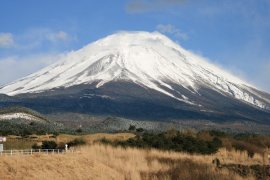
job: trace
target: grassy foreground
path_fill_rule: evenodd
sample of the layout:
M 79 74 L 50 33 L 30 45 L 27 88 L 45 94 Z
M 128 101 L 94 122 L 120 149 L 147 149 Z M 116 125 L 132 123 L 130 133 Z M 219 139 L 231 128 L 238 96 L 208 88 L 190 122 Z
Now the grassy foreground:
M 118 147 L 107 146 L 99 144 L 94 144 L 94 145 L 82 147 L 79 153 L 58 155 L 44 155 L 22 156 L 0 157 L 0 175 L 1 179 L 86 179 L 167 179 L 191 179 L 195 180 L 208 179 L 219 179 L 223 180 L 244 179 L 231 171 L 224 169 L 218 169 L 212 164 L 213 156 L 201 155 L 192 155 L 184 153 L 168 152 L 160 151 L 152 149 L 148 150 L 128 148 L 125 149 Z M 245 177 L 245 179 L 252 179 L 252 177 Z
M 207 155 L 193 153 L 169 151 L 164 150 L 153 149 L 149 146 L 143 146 L 139 148 L 126 146 L 115 146 L 108 144 L 103 144 L 102 140 L 113 142 L 129 142 L 131 139 L 138 138 L 134 133 L 117 133 L 113 134 L 97 133 L 98 134 L 78 135 L 73 135 L 61 134 L 57 136 L 51 135 L 32 135 L 27 137 L 9 136 L 5 146 L 16 149 L 30 148 L 35 143 L 39 143 L 42 141 L 54 141 L 57 143 L 67 143 L 76 139 L 83 139 L 86 144 L 78 148 L 76 153 L 59 154 L 49 155 L 43 154 L 8 156 L 0 156 L 0 179 L 21 179 L 105 179 L 158 179 L 209 180 L 219 179 L 223 180 L 244 179 L 265 179 L 270 178 L 270 160 L 264 150 L 265 144 L 268 145 L 269 140 L 264 137 L 251 136 L 236 139 L 230 136 L 219 136 L 224 145 L 216 152 Z M 190 136 L 199 139 L 206 139 L 210 142 L 214 137 L 207 133 L 190 134 Z M 152 141 L 158 144 L 163 144 L 160 137 L 153 136 Z M 166 132 L 166 137 L 175 137 L 172 133 Z M 219 165 L 213 163 L 217 158 L 219 162 Z M 233 147 L 239 147 L 240 144 L 244 148 L 239 149 Z M 252 145 L 256 143 L 256 149 Z M 250 157 L 250 152 L 254 153 Z

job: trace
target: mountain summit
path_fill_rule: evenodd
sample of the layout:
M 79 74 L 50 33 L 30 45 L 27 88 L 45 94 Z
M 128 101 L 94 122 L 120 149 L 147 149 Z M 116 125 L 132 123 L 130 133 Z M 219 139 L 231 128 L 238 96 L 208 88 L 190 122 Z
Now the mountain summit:
M 22 98 L 24 96 L 34 98 L 46 97 L 55 101 L 59 95 L 64 96 L 70 100 L 75 107 L 77 103 L 76 110 L 80 111 L 80 108 L 87 112 L 96 113 L 95 107 L 101 104 L 106 114 L 116 114 L 122 116 L 135 115 L 138 110 L 146 106 L 149 111 L 142 114 L 155 115 L 159 114 L 163 117 L 208 119 L 210 117 L 218 117 L 229 114 L 235 119 L 244 119 L 253 120 L 256 116 L 251 116 L 251 112 L 262 113 L 259 119 L 263 120 L 265 116 L 270 111 L 270 95 L 257 89 L 251 85 L 216 66 L 210 63 L 205 59 L 186 50 L 165 36 L 157 32 L 119 32 L 99 40 L 88 45 L 77 51 L 71 52 L 57 62 L 35 73 L 0 88 L 0 93 Z M 66 105 L 60 107 L 66 110 Z M 97 111 L 102 114 L 102 109 Z

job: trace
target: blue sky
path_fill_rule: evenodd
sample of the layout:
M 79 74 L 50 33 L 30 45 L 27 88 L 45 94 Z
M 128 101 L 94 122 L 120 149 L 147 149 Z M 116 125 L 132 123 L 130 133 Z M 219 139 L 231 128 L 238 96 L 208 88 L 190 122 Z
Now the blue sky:
M 270 0 L 199 0 L 90 0 L 45 0 L 0 0 L 0 84 L 4 84 L 29 74 L 56 61 L 58 57 L 69 51 L 78 49 L 93 41 L 115 32 L 124 30 L 131 31 L 159 31 L 165 34 L 185 48 L 201 55 L 218 65 L 230 71 L 248 81 L 269 92 L 270 86 Z

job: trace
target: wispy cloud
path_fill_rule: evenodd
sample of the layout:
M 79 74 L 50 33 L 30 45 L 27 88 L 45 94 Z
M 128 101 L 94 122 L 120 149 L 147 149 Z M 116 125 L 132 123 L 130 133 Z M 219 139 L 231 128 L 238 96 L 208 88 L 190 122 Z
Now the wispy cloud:
M 63 31 L 58 31 L 56 32 L 52 32 L 47 35 L 48 40 L 53 41 L 51 42 L 62 41 L 70 41 L 68 40 L 72 39 L 70 35 L 67 33 Z
M 1 75 L 0 82 L 0 86 L 13 81 L 20 78 L 35 72 L 40 69 L 49 65 L 57 61 L 62 55 L 60 54 L 48 53 L 46 54 L 39 54 L 21 57 L 19 56 L 13 56 L 7 57 L 0 59 L 0 69 Z
M 130 0 L 127 5 L 126 8 L 127 12 L 134 13 L 138 13 L 142 12 L 153 11 L 162 9 L 170 7 L 182 5 L 183 3 L 187 1 L 188 0 Z
M 0 33 L 0 48 L 9 48 L 14 46 L 15 45 L 13 37 L 14 36 L 10 33 Z
M 171 24 L 159 24 L 159 26 L 158 24 L 156 28 L 157 30 L 158 31 L 162 33 L 169 34 L 170 34 L 174 35 L 177 39 L 178 38 L 185 40 L 188 39 L 188 35 L 180 30 L 180 29 L 177 28 Z
M 55 30 L 48 28 L 32 28 L 34 29 L 30 29 L 19 35 L 18 34 L 17 40 L 19 45 L 16 47 L 20 48 L 31 49 L 38 48 L 42 46 L 50 44 L 50 46 L 57 45 L 61 44 L 59 45 L 63 46 L 74 41 L 76 41 L 76 37 L 62 30 Z
M 48 28 L 31 28 L 33 29 L 29 29 L 24 32 L 18 34 L 6 33 L 0 33 L 0 48 L 7 48 L 17 50 L 24 50 L 22 51 L 31 50 L 36 48 L 40 48 L 46 46 L 54 47 L 59 45 L 60 46 L 64 46 L 75 41 L 76 41 L 76 37 L 62 30 L 55 30 Z
M 76 41 L 76 37 L 63 30 L 56 30 L 49 28 L 32 28 L 20 33 L 13 34 L 9 33 L 0 33 L 0 51 L 2 49 L 2 53 L 0 57 L 0 73 L 1 71 L 0 85 L 2 85 L 15 80 L 22 77 L 34 72 L 52 63 L 58 59 L 64 51 L 68 49 L 69 45 Z

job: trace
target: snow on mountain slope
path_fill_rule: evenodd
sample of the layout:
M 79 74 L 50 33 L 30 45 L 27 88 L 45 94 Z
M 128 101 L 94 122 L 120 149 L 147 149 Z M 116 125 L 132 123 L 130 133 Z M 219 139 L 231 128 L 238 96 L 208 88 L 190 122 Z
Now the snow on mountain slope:
M 148 32 L 119 32 L 92 43 L 77 51 L 71 52 L 54 64 L 26 77 L 0 88 L 0 93 L 11 95 L 15 95 L 25 93 L 36 93 L 60 87 L 68 87 L 81 84 L 90 84 L 98 81 L 97 88 L 111 81 L 124 80 L 131 81 L 143 87 L 153 89 L 181 101 L 191 104 L 196 104 L 183 95 L 177 97 L 167 90 L 174 90 L 170 84 L 177 84 L 182 86 L 193 93 L 198 95 L 198 89 L 203 86 L 213 89 L 227 96 L 230 96 L 261 108 L 269 108 L 270 99 L 263 97 L 258 93 L 252 90 L 252 86 L 218 67 L 210 63 L 205 59 L 194 54 L 184 49 L 163 35 L 157 32 L 150 33 Z
M 45 121 L 41 119 L 32 115 L 26 113 L 22 113 L 20 112 L 18 113 L 12 113 L 0 114 L 0 121 L 3 120 L 21 119 L 29 120 L 34 121 L 38 121 L 43 122 Z

